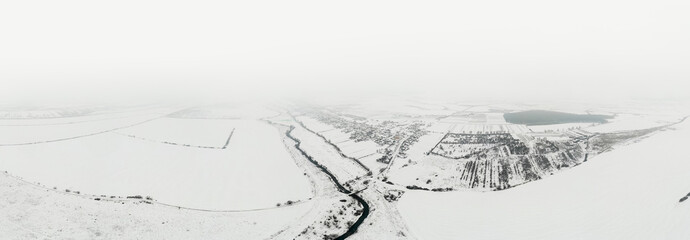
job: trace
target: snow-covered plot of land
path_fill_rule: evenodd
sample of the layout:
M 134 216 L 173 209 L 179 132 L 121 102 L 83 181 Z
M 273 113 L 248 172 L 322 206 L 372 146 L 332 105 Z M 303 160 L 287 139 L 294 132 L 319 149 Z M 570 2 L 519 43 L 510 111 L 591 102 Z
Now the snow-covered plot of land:
M 303 116 L 299 116 L 295 118 L 307 126 L 313 131 L 318 133 L 331 132 L 329 131 L 339 130 L 334 127 L 330 125 L 321 122 L 311 117 Z M 343 132 L 343 137 L 348 137 L 344 134 Z
M 430 126 L 427 128 L 426 129 L 427 131 L 441 133 L 446 133 L 452 131 L 457 124 L 452 123 L 440 122 L 439 123 L 435 123 Z
M 23 110 L 19 108 L 12 112 L 12 114 L 18 114 L 24 117 L 13 118 L 10 114 L 7 116 L 0 114 L 0 126 L 26 126 L 49 125 L 62 125 L 77 124 L 87 122 L 93 122 L 126 118 L 151 114 L 156 114 L 163 115 L 174 111 L 179 107 L 163 105 L 156 106 L 132 106 L 112 107 L 100 109 L 92 111 L 76 110 L 69 110 L 65 111 L 58 109 L 49 109 L 46 113 L 38 114 L 29 110 Z M 43 115 L 49 115 L 43 117 Z
M 408 191 L 398 205 L 401 213 L 413 233 L 421 239 L 456 239 L 460 238 L 475 239 L 688 239 L 690 235 L 690 206 L 687 202 L 679 203 L 679 199 L 690 192 L 690 164 L 688 160 L 686 139 L 690 132 L 690 121 L 671 127 L 678 129 L 659 132 L 643 140 L 600 155 L 580 166 L 539 181 L 502 191 L 478 193 L 474 192 L 451 192 L 441 193 L 421 191 Z
M 494 132 L 515 133 L 522 133 L 529 132 L 529 130 L 526 126 L 522 125 L 512 124 L 457 124 L 451 132 L 456 133 L 487 133 Z
M 233 210 L 273 207 L 278 203 L 307 199 L 312 196 L 309 184 L 302 171 L 295 164 L 282 142 L 279 130 L 263 121 L 249 120 L 234 120 L 231 125 L 236 129 L 227 149 L 212 149 L 192 148 L 136 139 L 113 133 L 108 133 L 64 141 L 17 146 L 0 146 L 0 166 L 6 171 L 30 181 L 89 194 L 101 194 L 121 196 L 136 195 L 150 196 L 161 202 L 191 208 Z M 179 129 L 168 129 L 178 135 L 192 132 Z M 222 135 L 229 134 L 228 129 L 223 128 Z M 204 120 L 196 124 L 207 124 Z
M 386 175 L 390 181 L 403 186 L 409 186 L 419 184 L 415 180 L 421 177 L 429 176 L 441 172 L 449 171 L 451 175 L 456 174 L 454 169 L 446 168 L 447 162 L 457 162 L 457 160 L 446 159 L 440 156 L 428 153 L 444 138 L 445 134 L 439 133 L 432 133 L 422 136 L 407 152 L 407 157 L 398 157 L 394 159 Z
M 340 113 L 365 117 L 369 119 L 385 120 L 403 117 L 404 118 L 422 116 L 437 115 L 438 116 L 452 114 L 453 110 L 438 104 L 427 103 L 413 100 L 387 97 L 373 97 L 375 98 L 364 99 L 357 104 L 351 105 L 344 105 L 338 109 Z
M 347 182 L 366 175 L 367 171 L 351 159 L 346 158 L 341 156 L 336 149 L 320 137 L 300 126 L 298 126 L 292 131 L 292 135 L 294 136 L 302 142 L 301 147 L 304 151 L 318 161 L 322 165 L 328 169 L 341 182 Z
M 371 211 L 364 224 L 362 224 L 352 239 L 416 239 L 408 230 L 405 222 L 400 215 L 396 206 L 396 200 L 389 196 L 404 196 L 404 191 L 394 190 L 389 190 L 387 184 L 380 182 L 376 182 L 360 193 L 368 201 Z
M 410 158 L 414 158 L 419 157 L 426 155 L 443 139 L 446 134 L 440 133 L 430 133 L 420 137 L 417 143 L 413 144 L 407 153 Z
M 319 239 L 349 235 L 349 239 L 546 239 L 685 238 L 690 234 L 683 226 L 690 224 L 690 207 L 677 201 L 690 192 L 690 174 L 684 172 L 690 165 L 683 158 L 683 137 L 690 133 L 688 123 L 670 127 L 681 131 L 645 129 L 677 122 L 680 118 L 672 114 L 617 114 L 618 118 L 606 124 L 567 124 L 536 126 L 506 123 L 501 113 L 521 109 L 510 106 L 435 104 L 420 101 L 332 107 L 282 108 L 221 104 L 187 108 L 163 108 L 99 112 L 79 111 L 33 113 L 26 115 L 65 116 L 40 119 L 0 119 L 0 129 L 9 129 L 4 133 L 19 135 L 21 128 L 32 129 L 25 137 L 3 136 L 11 143 L 0 148 L 0 235 L 15 239 L 37 238 L 58 239 Z M 602 132 L 587 130 L 607 125 Z
M 236 212 L 211 212 L 181 209 L 156 203 L 148 204 L 138 200 L 98 198 L 91 196 L 77 195 L 51 190 L 22 181 L 0 172 L 0 238 L 10 240 L 39 239 L 217 239 L 274 239 L 277 235 L 290 231 L 296 219 L 300 219 L 310 214 L 315 206 L 314 202 L 309 201 L 285 207 L 254 211 Z
M 79 118 L 71 118 L 70 121 L 82 121 L 72 124 L 59 124 L 65 121 L 62 119 L 46 119 L 39 121 L 27 121 L 27 124 L 23 125 L 18 121 L 13 121 L 4 125 L 0 125 L 0 146 L 33 144 L 56 141 L 61 141 L 93 135 L 116 130 L 150 121 L 163 115 L 159 113 L 146 114 L 124 117 L 116 117 L 108 119 L 102 119 L 94 121 L 89 121 L 90 117 L 82 120 Z
M 614 118 L 603 124 L 599 124 L 581 129 L 591 132 L 598 132 L 603 133 L 610 132 L 625 131 L 637 129 L 653 128 L 677 122 L 683 117 L 680 115 L 663 115 L 619 114 L 614 117 Z
M 225 146 L 235 126 L 233 125 L 240 122 L 236 120 L 220 119 L 198 119 L 176 118 L 159 118 L 139 125 L 115 131 L 125 135 L 145 140 L 165 142 L 172 144 L 221 148 Z
M 170 117 L 183 118 L 210 118 L 233 119 L 259 119 L 273 116 L 278 113 L 259 104 L 216 104 L 212 105 L 196 106 L 178 111 L 169 115 Z
M 358 159 L 363 157 L 370 156 L 375 154 L 379 155 L 381 154 L 377 154 L 377 150 L 385 148 L 380 146 L 373 142 L 367 141 L 357 142 L 350 140 L 351 141 L 342 142 L 336 145 L 347 155 Z
M 504 120 L 503 113 L 486 113 L 486 116 L 487 124 L 504 124 L 508 123 Z
M 320 134 L 329 141 L 335 145 L 347 156 L 359 159 L 375 160 L 383 155 L 378 152 L 386 146 L 381 146 L 371 141 L 356 141 L 350 138 L 350 134 L 346 133 L 341 130 L 310 117 L 301 116 L 296 118 L 310 129 Z M 374 165 L 372 161 L 367 161 L 366 165 L 369 166 Z
M 432 189 L 438 187 L 444 188 L 452 186 L 457 188 L 460 181 L 460 175 L 454 166 L 459 162 L 464 164 L 465 160 L 459 160 L 446 158 L 432 154 L 422 158 L 418 155 L 405 158 L 396 158 L 391 165 L 387 175 L 388 180 L 401 186 L 418 186 Z M 463 189 L 465 188 L 469 189 L 468 186 L 462 185 Z M 433 180 L 428 183 L 427 180 Z
M 538 125 L 527 126 L 531 131 L 536 132 L 561 132 L 566 131 L 570 129 L 583 129 L 597 125 L 596 123 L 565 123 L 563 124 Z
M 48 120 L 52 123 L 59 122 L 67 123 L 72 122 L 77 122 L 85 119 L 94 120 L 111 118 L 116 115 L 121 114 L 131 115 L 137 112 L 145 112 L 158 109 L 159 110 L 167 108 L 172 106 L 158 105 L 93 105 L 89 104 L 79 105 L 71 105 L 49 104 L 43 103 L 41 106 L 0 105 L 0 126 L 15 121 L 21 124 L 32 124 L 30 123 L 40 124 Z

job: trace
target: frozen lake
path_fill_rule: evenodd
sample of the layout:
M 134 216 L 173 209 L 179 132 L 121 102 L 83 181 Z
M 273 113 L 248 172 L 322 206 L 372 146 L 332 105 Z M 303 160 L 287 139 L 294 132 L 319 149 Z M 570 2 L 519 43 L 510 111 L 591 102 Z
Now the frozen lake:
M 504 117 L 507 122 L 515 124 L 538 125 L 562 124 L 569 123 L 605 123 L 609 119 L 613 118 L 612 116 L 588 114 L 577 114 L 561 112 L 540 110 L 528 110 L 530 111 L 525 111 L 509 113 L 505 113 Z

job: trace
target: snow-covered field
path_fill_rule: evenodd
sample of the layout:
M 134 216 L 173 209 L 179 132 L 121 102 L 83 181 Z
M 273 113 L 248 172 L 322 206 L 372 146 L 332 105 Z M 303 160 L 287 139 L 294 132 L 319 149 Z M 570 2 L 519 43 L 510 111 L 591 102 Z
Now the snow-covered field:
M 76 195 L 63 192 L 50 190 L 19 180 L 0 172 L 0 239 L 7 240 L 48 239 L 217 239 L 272 239 L 283 233 L 292 234 L 291 228 L 296 220 L 306 217 L 317 207 L 314 202 L 309 201 L 285 207 L 254 211 L 226 212 L 209 212 L 185 209 L 157 204 L 147 204 L 141 201 L 124 199 L 95 201 L 93 196 Z
M 345 155 L 360 160 L 363 164 L 372 169 L 373 169 L 378 165 L 375 160 L 382 156 L 381 152 L 386 146 L 381 146 L 371 141 L 356 141 L 350 138 L 351 134 L 343 132 L 342 130 L 323 123 L 313 118 L 302 116 L 296 118 L 305 125 L 305 126 L 321 135 L 333 144 L 337 146 Z
M 598 124 L 587 127 L 583 127 L 582 129 L 592 132 L 611 132 L 624 131 L 638 129 L 653 128 L 677 122 L 683 117 L 679 114 L 669 115 L 653 115 L 631 114 L 619 114 L 608 122 L 603 124 Z
M 262 121 L 254 120 L 159 119 L 128 129 L 117 130 L 157 141 L 148 141 L 110 132 L 63 141 L 25 145 L 0 147 L 0 165 L 3 170 L 32 182 L 39 182 L 51 187 L 90 194 L 123 196 L 136 195 L 150 196 L 163 203 L 201 209 L 251 209 L 273 207 L 278 203 L 307 199 L 312 196 L 309 184 L 303 173 L 294 163 L 281 141 L 281 133 L 274 127 Z M 162 142 L 178 142 L 184 144 L 223 146 L 233 128 L 233 135 L 226 149 L 209 149 L 167 144 Z
M 172 144 L 218 148 L 224 147 L 229 140 L 231 133 L 234 133 L 235 125 L 241 124 L 243 121 L 223 119 L 199 119 L 177 118 L 159 118 L 148 122 L 116 131 L 125 135 L 144 140 L 164 142 Z
M 690 192 L 690 160 L 687 153 L 687 138 L 690 134 L 690 121 L 674 126 L 677 130 L 662 131 L 643 140 L 601 155 L 579 166 L 546 179 L 503 191 L 478 193 L 474 192 L 450 192 L 442 193 L 419 191 L 408 191 L 400 202 L 399 207 L 401 213 L 413 233 L 421 239 L 655 239 L 688 239 L 690 232 L 690 206 L 687 202 L 679 203 L 679 199 Z
M 19 121 L 15 120 L 11 121 L 0 121 L 4 125 L 0 125 L 0 146 L 25 145 L 68 140 L 116 130 L 153 120 L 161 116 L 161 113 L 148 113 L 146 114 L 139 114 L 132 116 L 115 116 L 105 119 L 94 119 L 90 117 L 84 117 L 70 118 L 70 121 L 74 121 L 77 123 L 71 123 L 62 119 L 43 119 L 39 121 Z
M 597 124 L 591 123 L 566 123 L 562 124 L 558 124 L 540 125 L 527 126 L 531 131 L 536 132 L 563 132 L 568 130 L 569 129 L 578 129 L 576 128 L 584 129 L 590 127 L 592 127 Z
M 358 239 L 686 239 L 690 234 L 690 202 L 678 203 L 690 190 L 690 162 L 683 151 L 690 128 L 688 121 L 662 129 L 640 130 L 679 122 L 679 114 L 617 114 L 609 123 L 530 126 L 505 123 L 501 112 L 510 112 L 515 106 L 436 104 L 420 101 L 300 109 L 222 104 L 185 108 L 165 107 L 130 110 L 86 111 L 12 112 L 12 116 L 28 116 L 20 119 L 0 119 L 0 238 L 6 239 L 330 239 L 341 236 Z M 42 119 L 28 118 L 35 115 L 50 116 Z M 468 158 L 460 155 L 476 152 Z
M 356 178 L 361 177 L 367 174 L 367 171 L 355 162 L 353 160 L 342 157 L 333 146 L 327 144 L 323 139 L 301 127 L 296 127 L 292 133 L 294 136 L 302 141 L 302 148 L 330 171 L 340 180 L 344 182 L 350 181 Z

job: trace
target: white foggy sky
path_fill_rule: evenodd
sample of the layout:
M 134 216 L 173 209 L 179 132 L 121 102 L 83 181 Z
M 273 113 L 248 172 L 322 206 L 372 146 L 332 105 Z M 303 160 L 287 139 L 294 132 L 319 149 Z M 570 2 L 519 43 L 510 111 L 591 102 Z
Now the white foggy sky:
M 436 95 L 452 92 L 463 97 L 496 97 L 552 99 L 588 97 L 653 97 L 688 98 L 690 68 L 690 1 L 597 1 L 240 1 L 3 1 L 0 5 L 0 97 L 4 104 L 32 99 L 79 99 L 155 97 L 260 97 L 293 95 L 307 97 L 342 95 L 365 95 L 406 92 Z

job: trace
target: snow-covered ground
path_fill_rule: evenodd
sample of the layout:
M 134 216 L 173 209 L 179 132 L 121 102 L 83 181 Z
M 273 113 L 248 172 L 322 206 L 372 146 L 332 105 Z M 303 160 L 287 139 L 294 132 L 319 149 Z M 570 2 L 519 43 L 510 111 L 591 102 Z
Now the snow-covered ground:
M 655 239 L 690 239 L 690 206 L 688 202 L 679 203 L 679 199 L 690 192 L 690 160 L 687 153 L 687 138 L 690 134 L 690 122 L 686 121 L 665 131 L 659 132 L 643 140 L 600 155 L 580 166 L 539 181 L 502 191 L 478 193 L 474 192 L 446 192 L 408 191 L 400 201 L 399 210 L 413 233 L 421 239 Z
M 253 239 L 272 239 L 284 232 L 290 232 L 295 220 L 308 216 L 316 206 L 316 202 L 309 201 L 285 207 L 254 211 L 226 212 L 212 212 L 191 210 L 158 204 L 148 204 L 138 200 L 121 199 L 96 201 L 94 196 L 77 195 L 47 189 L 17 179 L 2 172 L 0 176 L 0 238 L 6 240 L 47 239 Z
M 5 124 L 0 126 L 0 146 L 25 145 L 68 140 L 79 138 L 116 130 L 153 120 L 163 115 L 159 113 L 149 113 L 147 114 L 141 114 L 125 116 L 114 116 L 111 118 L 94 120 L 88 117 L 71 118 L 70 121 L 76 121 L 76 123 L 70 123 L 60 119 L 47 119 L 39 121 L 0 121 Z
M 307 127 L 313 131 L 321 135 L 333 144 L 337 146 L 346 156 L 357 159 L 370 169 L 375 169 L 381 165 L 375 161 L 382 156 L 382 152 L 386 147 L 377 144 L 371 141 L 356 141 L 350 138 L 351 134 L 343 132 L 342 130 L 321 122 L 313 118 L 305 116 L 302 116 L 295 118 Z
M 565 123 L 563 124 L 559 124 L 539 125 L 527 126 L 531 131 L 536 132 L 563 132 L 568 130 L 569 129 L 578 129 L 576 128 L 584 129 L 598 125 L 594 123 Z M 630 130 L 637 129 L 639 128 L 634 128 Z
M 617 113 L 617 118 L 605 124 L 567 124 L 530 127 L 505 122 L 501 113 L 523 108 L 510 105 L 439 104 L 417 100 L 301 109 L 221 104 L 187 108 L 162 107 L 88 112 L 58 111 L 24 114 L 12 112 L 13 116 L 51 116 L 43 119 L 0 119 L 0 239 L 318 239 L 350 235 L 349 239 L 671 239 L 686 239 L 690 234 L 690 202 L 679 203 L 679 199 L 690 192 L 690 162 L 683 151 L 690 128 L 688 121 L 658 132 L 652 130 L 619 132 L 660 126 L 680 121 L 679 114 Z M 540 177 L 513 181 L 509 189 L 490 187 L 502 176 L 504 167 L 495 164 L 503 154 L 522 155 L 519 141 L 552 157 L 557 149 L 570 149 L 576 146 L 558 142 L 549 145 L 547 141 L 566 141 L 571 138 L 590 141 L 597 151 L 591 151 L 588 162 L 584 152 L 573 152 L 578 161 L 571 166 L 559 165 L 557 174 L 533 156 L 513 167 L 521 173 L 539 165 Z M 512 141 L 504 142 L 507 152 L 491 151 L 475 159 L 455 158 L 431 151 L 441 144 L 445 149 L 468 147 L 480 149 L 501 133 Z M 490 182 L 488 186 L 467 185 L 469 169 Z M 471 132 L 488 136 L 464 138 Z M 572 108 L 580 112 L 598 112 L 594 110 Z
M 213 126 L 215 133 L 201 136 L 195 131 L 209 125 L 208 121 L 219 121 L 223 120 L 184 119 L 184 124 L 144 125 L 127 132 L 166 142 L 184 141 L 194 144 L 210 144 L 214 146 L 223 146 L 230 132 L 229 125 L 235 130 L 226 149 L 207 149 L 166 144 L 155 141 L 146 141 L 109 132 L 86 137 L 63 141 L 17 146 L 0 146 L 0 165 L 3 170 L 32 182 L 39 182 L 54 187 L 91 194 L 101 194 L 121 196 L 136 195 L 150 196 L 161 202 L 185 207 L 205 209 L 250 209 L 271 207 L 286 201 L 305 200 L 311 196 L 309 185 L 302 171 L 294 163 L 281 140 L 281 131 L 263 121 L 251 120 L 234 120 L 226 125 Z M 168 134 L 164 129 L 166 125 Z
M 169 115 L 170 117 L 185 118 L 211 118 L 234 119 L 259 119 L 276 115 L 277 112 L 268 108 L 263 105 L 254 103 L 228 103 L 222 104 L 204 105 L 192 107 L 178 111 Z
M 218 148 L 224 147 L 232 133 L 234 133 L 235 125 L 248 122 L 244 121 L 221 119 L 198 119 L 176 118 L 159 118 L 148 122 L 116 131 L 125 135 L 144 140 L 163 142 L 171 144 L 209 147 Z
M 611 132 L 624 131 L 638 129 L 652 128 L 674 123 L 680 120 L 683 116 L 679 114 L 669 115 L 626 114 L 618 114 L 614 118 L 603 124 L 597 124 L 587 127 L 583 127 L 582 129 L 592 132 Z
M 302 141 L 301 147 L 310 155 L 316 159 L 321 164 L 334 174 L 340 181 L 345 182 L 353 180 L 357 178 L 365 176 L 368 172 L 354 161 L 350 159 L 341 156 L 334 147 L 326 143 L 323 139 L 300 126 L 295 128 L 292 132 L 294 136 Z

